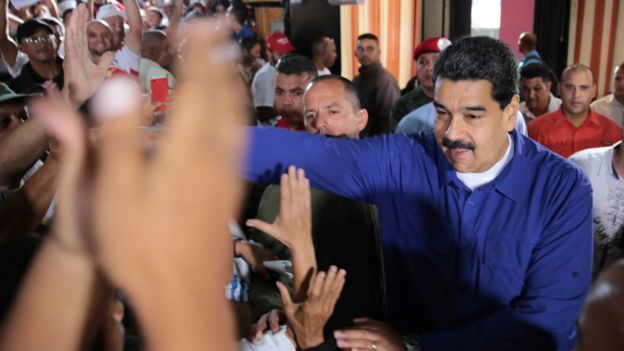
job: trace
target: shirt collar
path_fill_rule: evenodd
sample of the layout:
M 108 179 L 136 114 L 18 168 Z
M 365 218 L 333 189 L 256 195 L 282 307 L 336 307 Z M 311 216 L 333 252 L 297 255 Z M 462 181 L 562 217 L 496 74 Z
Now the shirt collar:
M 519 202 L 526 196 L 526 187 L 528 180 L 526 176 L 527 162 L 525 152 L 525 147 L 526 140 L 519 136 L 515 129 L 510 133 L 513 144 L 513 156 L 509 162 L 497 177 L 489 183 L 480 187 L 475 190 L 484 191 L 488 191 L 495 189 L 504 196 L 514 201 Z M 451 166 L 439 145 L 435 144 L 436 160 L 440 187 L 447 186 L 451 184 L 469 191 L 471 190 L 461 182 L 457 176 L 455 169 Z

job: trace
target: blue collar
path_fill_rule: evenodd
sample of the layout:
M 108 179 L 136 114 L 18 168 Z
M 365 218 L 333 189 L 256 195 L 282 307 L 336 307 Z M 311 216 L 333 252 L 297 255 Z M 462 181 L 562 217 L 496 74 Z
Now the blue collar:
M 516 202 L 520 202 L 528 194 L 526 189 L 530 176 L 530 172 L 528 172 L 528 165 L 526 153 L 526 140 L 514 130 L 510 133 L 514 144 L 513 157 L 509 163 L 504 167 L 502 171 L 493 181 L 478 188 L 477 191 L 488 191 L 495 190 L 504 196 Z M 457 176 L 455 169 L 451 166 L 440 147 L 436 143 L 435 150 L 438 173 L 438 178 L 440 187 L 447 186 L 450 184 L 463 189 L 468 192 L 471 192 Z

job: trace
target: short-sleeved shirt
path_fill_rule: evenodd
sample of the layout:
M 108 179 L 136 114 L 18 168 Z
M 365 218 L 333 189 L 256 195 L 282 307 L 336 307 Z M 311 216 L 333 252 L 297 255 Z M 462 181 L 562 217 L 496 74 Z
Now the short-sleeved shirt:
M 616 261 L 624 257 L 624 181 L 613 168 L 613 155 L 616 149 L 624 146 L 619 142 L 614 145 L 606 147 L 587 149 L 574 154 L 570 157 L 571 161 L 576 163 L 584 170 L 590 181 L 592 186 L 594 234 L 594 247 L 593 278 L 596 278 L 598 274 Z
M 120 49 L 115 52 L 113 60 L 107 72 L 107 76 L 110 77 L 115 75 L 122 74 L 130 75 L 135 77 L 139 77 L 139 70 L 140 56 L 129 49 L 127 45 L 123 45 Z
M 41 76 L 32 68 L 31 62 L 26 63 L 22 69 L 20 75 L 10 82 L 9 86 L 14 92 L 23 94 L 40 93 L 44 93 L 45 90 L 43 84 L 48 81 L 52 80 L 60 91 L 63 88 L 64 84 L 63 59 L 57 58 L 57 62 L 58 68 L 57 73 L 54 78 L 50 79 Z
M 613 94 L 608 95 L 595 101 L 590 105 L 593 110 L 598 113 L 601 114 L 617 123 L 618 125 L 623 126 L 624 124 L 624 105 L 616 100 Z
M 562 108 L 557 111 L 540 116 L 529 123 L 529 136 L 546 147 L 566 158 L 578 151 L 590 148 L 608 146 L 620 140 L 622 136 L 622 132 L 621 127 L 609 119 L 591 110 L 589 115 L 585 121 L 578 127 L 572 124 L 563 113 Z
M 252 81 L 251 89 L 254 107 L 274 107 L 274 98 L 277 74 L 277 70 L 269 63 L 265 63 L 256 73 Z

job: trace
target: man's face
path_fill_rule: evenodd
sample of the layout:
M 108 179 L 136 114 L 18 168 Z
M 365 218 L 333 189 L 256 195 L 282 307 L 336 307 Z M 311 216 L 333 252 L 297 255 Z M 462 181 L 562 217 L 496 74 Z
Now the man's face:
M 25 118 L 27 118 L 27 113 L 25 108 L 23 104 L 14 101 L 11 102 L 0 103 L 0 139 L 4 138 L 7 135 L 21 124 L 22 124 Z
M 306 130 L 311 133 L 339 137 L 358 138 L 360 132 L 366 125 L 368 118 L 366 110 L 362 109 L 355 111 L 345 92 L 344 87 L 341 82 L 334 80 L 327 80 L 314 83 L 307 91 L 304 100 L 304 119 Z
M 112 39 L 113 39 L 112 44 L 114 49 L 120 48 L 125 36 L 123 24 L 124 22 L 122 17 L 118 16 L 114 16 L 103 19 L 107 22 L 111 29 L 113 34 Z
M 323 63 L 327 68 L 331 68 L 334 64 L 337 57 L 336 46 L 334 41 L 333 40 L 329 40 L 323 56 Z
M 303 98 L 306 86 L 310 80 L 308 74 L 295 75 L 297 74 L 289 75 L 279 73 L 276 80 L 275 97 L 274 102 L 276 112 L 284 118 L 290 123 L 302 125 L 303 123 Z
M 146 15 L 146 23 L 148 24 L 149 28 L 157 28 L 160 24 L 162 19 L 161 17 L 157 12 L 153 11 L 148 11 Z
M 522 92 L 526 105 L 531 112 L 538 111 L 545 111 L 548 107 L 550 96 L 551 82 L 544 82 L 543 78 L 539 77 L 533 78 L 525 78 L 521 79 Z
M 454 169 L 459 172 L 482 172 L 491 168 L 495 163 L 501 159 L 508 146 L 508 134 L 514 127 L 518 104 L 518 97 L 514 96 L 511 102 L 504 110 L 500 109 L 499 103 L 492 98 L 492 84 L 485 80 L 469 80 L 453 81 L 445 79 L 440 79 L 436 82 L 435 91 L 435 103 L 437 113 L 434 130 L 437 143 Z
M 433 72 L 435 60 L 439 55 L 439 53 L 431 52 L 419 55 L 416 61 L 417 72 L 417 76 L 418 80 L 423 87 L 427 90 L 432 91 L 434 87 L 433 78 Z
M 617 67 L 614 72 L 614 95 L 619 98 L 621 102 L 624 97 L 624 69 Z
M 23 39 L 19 45 L 19 49 L 25 53 L 31 61 L 47 62 L 52 61 L 56 58 L 56 40 L 53 34 L 44 28 L 38 28 L 29 36 Z
M 573 116 L 583 115 L 588 113 L 590 104 L 595 95 L 596 87 L 593 83 L 592 77 L 590 73 L 584 70 L 574 70 L 565 73 L 560 84 L 560 91 L 563 109 L 566 115 Z
M 87 28 L 87 33 L 88 47 L 91 54 L 95 56 L 101 56 L 105 52 L 111 50 L 112 46 L 112 33 L 110 29 L 101 23 L 95 22 L 91 22 Z
M 356 52 L 355 54 L 359 62 L 362 66 L 366 66 L 380 62 L 381 52 L 377 41 L 370 39 L 362 39 L 357 41 Z

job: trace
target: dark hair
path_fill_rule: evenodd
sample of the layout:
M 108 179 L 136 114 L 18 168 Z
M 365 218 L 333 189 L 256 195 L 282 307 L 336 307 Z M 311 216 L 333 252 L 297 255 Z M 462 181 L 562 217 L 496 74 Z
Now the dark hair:
M 379 40 L 378 37 L 375 35 L 371 33 L 366 33 L 359 35 L 357 38 L 358 41 L 361 40 L 367 39 L 376 41 L 378 44 Z
M 510 49 L 501 41 L 488 37 L 467 37 L 459 40 L 444 50 L 438 58 L 434 67 L 434 83 L 438 79 L 448 79 L 452 81 L 471 80 L 486 80 L 492 83 L 491 97 L 498 102 L 502 110 L 510 103 L 514 95 L 518 95 L 518 72 L 516 60 Z
M 542 63 L 532 63 L 523 67 L 520 73 L 520 78 L 525 79 L 542 78 L 544 82 L 553 81 L 552 77 L 552 73 L 550 69 L 546 65 Z
M 254 36 L 250 36 L 248 37 L 244 37 L 240 39 L 240 43 L 241 47 L 247 51 L 250 51 L 254 46 L 259 45 L 260 45 L 260 41 Z
M 334 40 L 326 36 L 322 36 L 317 38 L 312 42 L 311 48 L 310 52 L 311 50 L 312 57 L 318 56 L 323 54 L 326 50 L 329 44 L 329 43 L 333 41 Z
M 244 25 L 245 21 L 247 17 L 247 10 L 245 6 L 232 3 L 227 10 L 236 20 L 239 24 Z
M 287 54 L 279 59 L 276 65 L 277 72 L 282 74 L 289 75 L 297 75 L 308 74 L 309 78 L 312 79 L 316 78 L 317 74 L 317 70 L 315 66 L 310 59 L 301 55 L 297 54 Z
M 323 75 L 317 77 L 311 81 L 306 89 L 306 92 L 313 87 L 313 86 L 325 81 L 336 81 L 341 83 L 344 89 L 346 95 L 354 111 L 361 109 L 361 105 L 357 91 L 354 85 L 350 80 L 338 75 Z
M 623 62 L 618 65 L 616 67 L 624 70 L 624 62 Z

